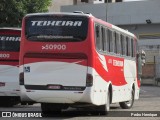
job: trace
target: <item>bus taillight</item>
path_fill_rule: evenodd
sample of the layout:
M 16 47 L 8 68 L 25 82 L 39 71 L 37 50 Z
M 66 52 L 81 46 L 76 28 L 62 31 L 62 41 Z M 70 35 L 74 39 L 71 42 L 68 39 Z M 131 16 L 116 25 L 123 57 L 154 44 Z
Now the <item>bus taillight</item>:
M 93 76 L 91 74 L 87 74 L 86 81 L 86 85 L 87 87 L 91 87 L 93 84 Z
M 22 72 L 21 74 L 20 72 L 19 79 L 19 83 L 20 85 L 24 85 L 24 72 Z

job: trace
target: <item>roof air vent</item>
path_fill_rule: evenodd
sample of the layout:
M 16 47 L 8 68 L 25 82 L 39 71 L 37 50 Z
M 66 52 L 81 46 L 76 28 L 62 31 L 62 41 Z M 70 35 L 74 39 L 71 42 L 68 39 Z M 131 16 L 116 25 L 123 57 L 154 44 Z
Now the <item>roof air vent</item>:
M 72 13 L 79 13 L 84 14 L 82 11 L 75 11 Z

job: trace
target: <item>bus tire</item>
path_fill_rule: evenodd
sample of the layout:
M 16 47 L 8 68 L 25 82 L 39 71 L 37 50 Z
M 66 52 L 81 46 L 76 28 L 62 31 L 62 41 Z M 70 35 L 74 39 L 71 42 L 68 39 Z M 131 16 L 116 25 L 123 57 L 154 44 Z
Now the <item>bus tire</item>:
M 1 100 L 0 107 L 13 107 L 13 106 L 18 104 L 19 102 L 20 104 L 20 100 L 19 97 L 2 97 Z
M 62 109 L 59 105 L 55 104 L 47 103 L 41 103 L 41 108 L 43 116 L 55 115 L 60 114 Z
M 99 111 L 101 115 L 107 115 L 109 113 L 110 109 L 110 99 L 111 101 L 110 95 L 110 91 L 108 89 L 108 92 L 105 105 L 100 106 L 100 111 Z
M 121 102 L 119 103 L 121 108 L 124 109 L 129 109 L 133 106 L 134 100 L 134 92 L 135 94 L 134 89 L 132 89 L 131 95 L 132 93 L 131 97 L 132 95 L 131 100 L 123 102 Z

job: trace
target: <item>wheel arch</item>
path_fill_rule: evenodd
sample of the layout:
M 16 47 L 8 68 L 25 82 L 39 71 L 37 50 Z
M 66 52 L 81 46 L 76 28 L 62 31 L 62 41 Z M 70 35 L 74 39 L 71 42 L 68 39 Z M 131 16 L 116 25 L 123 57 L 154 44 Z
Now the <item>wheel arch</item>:
M 110 103 L 112 103 L 113 91 L 112 84 L 110 83 L 108 87 L 108 89 L 110 93 Z
M 135 83 L 133 83 L 132 86 L 131 90 L 132 89 L 134 93 L 134 100 L 135 98 Z

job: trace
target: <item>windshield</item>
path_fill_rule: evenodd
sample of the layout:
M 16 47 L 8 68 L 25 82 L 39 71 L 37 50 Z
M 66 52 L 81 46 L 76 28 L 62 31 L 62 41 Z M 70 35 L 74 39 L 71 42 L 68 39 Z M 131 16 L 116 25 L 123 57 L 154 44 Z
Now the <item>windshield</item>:
M 34 16 L 26 18 L 26 37 L 28 40 L 35 41 L 47 41 L 60 42 L 64 41 L 65 42 L 71 41 L 73 42 L 85 40 L 87 35 L 88 27 L 88 19 L 87 17 L 73 16 L 58 16 L 53 15 L 55 16 Z
M 10 35 L 6 34 L 8 35 L 2 34 L 0 34 L 0 51 L 19 51 L 20 49 L 20 34 L 19 36 L 17 35 Z

